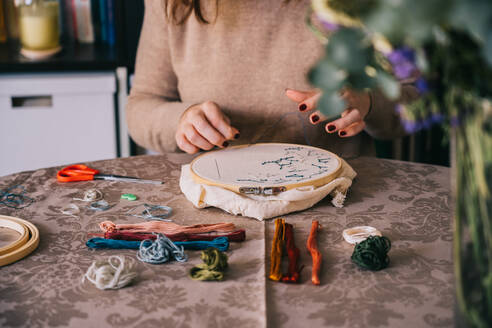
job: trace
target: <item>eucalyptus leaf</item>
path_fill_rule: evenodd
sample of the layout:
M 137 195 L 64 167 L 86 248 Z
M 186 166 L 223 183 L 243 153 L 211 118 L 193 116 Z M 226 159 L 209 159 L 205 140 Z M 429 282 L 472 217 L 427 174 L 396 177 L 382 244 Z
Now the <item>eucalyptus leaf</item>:
M 346 75 L 330 62 L 329 58 L 325 58 L 317 63 L 317 65 L 309 71 L 308 77 L 309 81 L 315 86 L 325 90 L 338 91 L 342 86 Z
M 357 72 L 363 70 L 369 63 L 371 56 L 371 49 L 365 40 L 365 36 L 363 32 L 357 29 L 353 29 L 343 28 L 334 33 L 330 38 L 326 48 L 326 56 L 338 67 L 349 72 Z
M 381 72 L 380 70 L 376 76 L 377 83 L 382 92 L 384 93 L 386 97 L 393 100 L 397 99 L 400 95 L 400 84 L 389 74 L 382 71 Z
M 324 91 L 318 103 L 318 108 L 321 113 L 327 117 L 333 117 L 339 115 L 346 107 L 345 102 L 338 96 L 338 92 L 326 92 Z

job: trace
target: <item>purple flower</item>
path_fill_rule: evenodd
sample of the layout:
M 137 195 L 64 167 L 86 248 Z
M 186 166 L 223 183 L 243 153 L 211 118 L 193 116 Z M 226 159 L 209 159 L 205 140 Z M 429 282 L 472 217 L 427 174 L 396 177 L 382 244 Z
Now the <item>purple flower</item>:
M 390 62 L 391 63 L 396 77 L 401 80 L 410 77 L 413 72 L 417 69 L 415 62 L 415 52 L 411 49 L 407 47 L 403 47 L 395 50 L 388 54 L 387 57 Z
M 427 82 L 424 78 L 420 77 L 415 82 L 416 87 L 420 94 L 424 94 L 428 92 L 429 91 L 429 87 Z
M 457 127 L 460 123 L 460 119 L 458 118 L 460 117 L 454 116 L 450 118 L 450 125 L 453 127 Z
M 395 111 L 399 114 L 403 114 L 402 113 L 404 109 L 404 108 L 401 104 L 397 104 L 395 107 Z
M 411 133 L 418 131 L 421 127 L 419 122 L 415 121 L 411 121 L 403 119 L 402 118 L 402 123 L 404 128 L 406 132 Z
M 324 28 L 329 31 L 335 31 L 339 29 L 340 27 L 340 25 L 330 22 L 329 22 L 325 20 L 320 16 L 318 16 L 318 18 Z
M 433 124 L 438 124 L 442 122 L 443 122 L 444 118 L 444 115 L 440 113 L 433 113 L 431 116 L 431 120 Z

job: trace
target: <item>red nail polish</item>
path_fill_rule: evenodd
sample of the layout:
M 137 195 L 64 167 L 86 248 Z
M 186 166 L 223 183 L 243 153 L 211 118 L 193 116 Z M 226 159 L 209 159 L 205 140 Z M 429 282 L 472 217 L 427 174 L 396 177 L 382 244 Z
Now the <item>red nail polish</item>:
M 333 131 L 336 130 L 336 126 L 332 125 L 328 125 L 328 129 L 329 131 Z
M 240 137 L 240 133 L 237 133 L 234 135 L 234 139 L 238 139 Z
M 345 136 L 346 134 L 346 132 L 344 131 L 340 131 L 340 136 Z
M 226 141 L 221 145 L 224 147 L 228 147 L 229 143 Z
M 303 104 L 299 105 L 299 110 L 302 111 L 306 110 L 307 109 L 307 105 Z
M 319 120 L 319 116 L 315 114 L 316 115 L 312 115 L 311 118 L 312 122 L 314 123 L 318 121 Z

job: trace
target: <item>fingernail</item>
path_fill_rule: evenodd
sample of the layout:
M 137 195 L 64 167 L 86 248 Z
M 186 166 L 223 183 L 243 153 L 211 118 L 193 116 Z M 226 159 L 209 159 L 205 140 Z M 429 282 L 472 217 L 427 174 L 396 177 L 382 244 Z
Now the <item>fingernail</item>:
M 315 114 L 316 115 L 312 115 L 311 117 L 311 121 L 314 123 L 318 121 L 319 120 L 319 116 Z
M 334 131 L 336 128 L 336 126 L 332 125 L 328 125 L 328 130 L 330 131 Z
M 302 105 L 299 105 L 299 110 L 302 111 L 306 110 L 307 108 L 308 107 L 304 104 L 300 104 Z
M 228 147 L 229 143 L 226 141 L 221 145 L 224 147 Z
M 240 133 L 237 133 L 234 135 L 234 139 L 238 139 L 240 137 Z
M 346 134 L 346 132 L 344 131 L 340 131 L 340 136 L 345 136 Z

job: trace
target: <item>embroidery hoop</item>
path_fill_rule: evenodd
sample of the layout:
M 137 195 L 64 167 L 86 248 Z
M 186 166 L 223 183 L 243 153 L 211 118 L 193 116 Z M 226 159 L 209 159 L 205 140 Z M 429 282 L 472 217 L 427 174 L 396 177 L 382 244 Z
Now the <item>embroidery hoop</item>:
M 215 151 L 208 152 L 198 156 L 189 164 L 192 177 L 197 183 L 220 187 L 238 193 L 270 195 L 296 188 L 307 186 L 319 187 L 332 181 L 340 172 L 342 165 L 341 159 L 335 154 L 326 150 L 306 145 L 279 143 L 260 143 L 252 145 L 244 145 L 231 147 Z
M 0 267 L 17 261 L 23 258 L 28 255 L 36 249 L 39 243 L 39 231 L 36 226 L 29 222 L 25 220 L 19 218 L 1 215 L 0 216 L 0 221 L 4 222 L 8 221 L 22 225 L 24 225 L 29 232 L 28 234 L 29 238 L 24 244 L 19 244 L 17 247 L 12 249 L 7 253 L 0 255 Z

